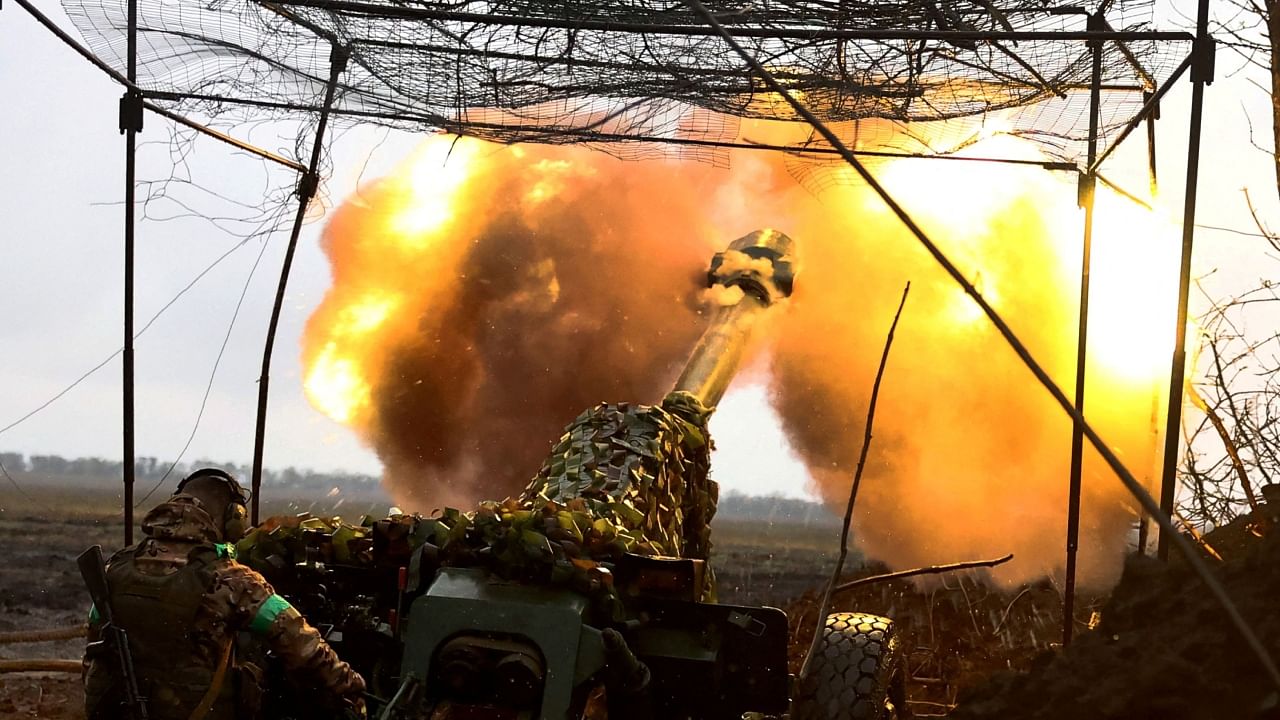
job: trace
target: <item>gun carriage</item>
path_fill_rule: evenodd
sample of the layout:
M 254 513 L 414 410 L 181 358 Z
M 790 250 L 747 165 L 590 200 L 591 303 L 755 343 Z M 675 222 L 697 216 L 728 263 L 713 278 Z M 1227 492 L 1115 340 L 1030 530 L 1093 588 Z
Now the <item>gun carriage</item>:
M 739 239 L 713 258 L 707 277 L 714 308 L 710 322 L 671 391 L 658 405 L 600 404 L 572 421 L 520 497 L 482 503 L 472 513 L 447 510 L 435 516 L 395 515 L 355 527 L 318 518 L 271 518 L 239 543 L 240 558 L 260 571 L 318 627 L 343 656 L 368 678 L 379 718 L 494 718 L 560 720 L 585 717 L 738 719 L 747 714 L 812 718 L 878 718 L 888 713 L 896 649 L 889 620 L 870 616 L 832 615 L 815 681 L 796 684 L 787 667 L 788 620 L 780 609 L 717 604 L 708 556 L 718 487 L 708 476 L 710 446 L 707 421 L 737 371 L 752 329 L 775 304 L 790 296 L 794 277 L 792 240 L 778 231 L 760 230 Z M 305 698 L 287 692 L 269 697 L 269 716 L 307 717 Z

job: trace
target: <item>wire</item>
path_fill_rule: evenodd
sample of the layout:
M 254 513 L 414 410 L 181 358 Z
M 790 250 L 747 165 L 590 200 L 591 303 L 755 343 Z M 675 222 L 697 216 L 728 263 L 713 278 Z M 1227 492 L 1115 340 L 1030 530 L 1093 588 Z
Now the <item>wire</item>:
M 0 429 L 0 435 L 24 422 L 62 397 L 122 353 L 124 348 L 120 348 L 74 381 L 65 388 L 46 401 L 17 420 Z
M 237 250 L 246 245 L 253 236 L 248 236 L 222 254 L 200 272 L 172 298 L 161 307 L 135 335 L 135 339 L 142 336 L 162 314 L 171 307 L 197 283 L 219 264 Z M 58 400 L 124 352 L 121 347 L 46 401 L 17 420 L 0 429 L 2 434 L 26 421 Z M 36 500 L 21 486 L 0 461 L 0 472 L 19 493 L 29 501 L 51 511 L 50 507 Z M 206 405 L 213 379 L 211 376 L 196 422 L 197 428 Z M 214 368 L 215 375 L 227 342 L 225 338 Z M 161 479 L 162 484 L 179 460 L 175 460 Z M 243 292 L 234 312 L 238 313 L 244 298 Z M 183 450 L 184 454 L 196 432 L 194 428 L 192 434 Z M 149 498 L 156 488 L 152 488 L 139 504 Z M 261 251 L 253 267 L 255 270 L 262 257 Z M 227 339 L 230 335 L 231 330 L 229 326 Z M 233 315 L 232 326 L 236 322 Z M 262 248 L 265 252 L 265 241 Z
M 198 431 L 217 373 L 253 278 L 262 260 L 268 245 L 265 239 L 260 250 L 249 271 L 233 312 L 210 374 L 193 427 L 182 449 L 171 463 L 157 483 L 135 504 L 135 508 L 140 507 L 164 484 L 190 447 Z M 273 220 L 278 222 L 286 206 L 282 205 Z M 270 227 L 274 227 L 274 222 Z
M 226 258 L 249 242 L 253 236 L 249 236 L 237 243 L 208 265 L 174 296 L 159 309 L 135 335 L 135 340 L 143 335 L 161 315 L 171 307 L 203 278 Z M 1 435 L 16 427 L 51 405 L 124 352 L 122 347 L 118 349 L 53 396 L 21 417 L 0 429 Z
M 1242 236 L 1269 239 L 1274 237 L 1264 233 L 1245 231 L 1232 228 L 1196 223 L 1195 227 L 1202 229 L 1218 231 Z
M 12 476 L 4 465 L 2 460 L 0 460 L 0 472 L 18 492 L 21 495 L 31 503 L 38 505 L 48 511 L 52 512 L 52 508 L 46 505 L 42 502 L 36 501 Z

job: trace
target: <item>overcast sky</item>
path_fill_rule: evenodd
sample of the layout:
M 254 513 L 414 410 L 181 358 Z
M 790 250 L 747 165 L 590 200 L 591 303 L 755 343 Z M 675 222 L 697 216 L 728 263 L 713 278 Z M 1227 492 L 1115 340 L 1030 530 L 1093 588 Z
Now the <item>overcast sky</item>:
M 0 171 L 0 397 L 0 429 L 19 420 L 121 347 L 123 139 L 115 129 L 119 87 L 49 34 L 18 6 L 7 3 L 0 15 Z M 167 310 L 137 342 L 137 454 L 175 457 L 187 442 L 242 291 L 244 295 L 197 432 L 184 457 L 247 462 L 252 455 L 256 387 L 262 343 L 288 233 L 271 235 L 246 291 L 246 280 L 264 245 L 255 239 L 236 249 Z M 328 265 L 316 243 L 323 222 L 317 212 L 300 241 L 275 351 L 266 465 L 379 473 L 378 461 L 349 431 L 313 410 L 302 394 L 298 344 L 302 326 L 329 286 Z M 1202 223 L 1252 230 L 1239 190 L 1250 184 L 1269 217 L 1277 219 L 1274 178 L 1268 155 L 1251 147 L 1246 115 L 1252 114 L 1260 145 L 1269 146 L 1268 99 L 1242 77 L 1225 77 L 1239 62 L 1224 49 L 1219 56 L 1219 82 L 1209 88 L 1199 218 Z M 118 357 L 53 404 L 0 435 L 0 451 L 121 457 L 120 362 Z M 804 472 L 788 451 L 759 388 L 741 388 L 727 399 L 713 426 L 718 435 L 717 477 L 727 489 L 804 495 Z M 139 328 L 216 259 L 241 241 L 200 220 L 148 220 L 138 224 L 136 318 Z M 352 191 L 360 175 L 374 178 L 408 153 L 420 138 L 370 129 L 348 131 L 334 146 L 333 173 L 324 186 L 332 204 Z M 200 142 L 188 166 L 202 183 L 246 202 L 289 177 L 288 171 L 265 176 L 262 162 L 233 154 L 214 142 Z M 1198 234 L 1197 268 L 1224 268 L 1216 283 L 1248 286 L 1259 272 L 1257 239 L 1206 230 Z M 1181 198 L 1189 90 L 1183 85 L 1166 101 L 1159 127 L 1161 180 L 1167 194 Z M 166 120 L 148 114 L 143 140 L 159 142 L 140 151 L 139 178 L 158 179 L 174 172 Z M 287 145 L 278 127 L 256 129 L 251 139 L 273 149 Z M 179 183 L 171 186 L 178 201 L 203 203 L 209 200 Z M 66 29 L 71 26 L 58 6 L 46 0 L 36 3 Z M 178 205 L 160 200 L 151 206 L 158 216 L 174 215 Z M 1138 137 L 1130 150 L 1143 151 Z

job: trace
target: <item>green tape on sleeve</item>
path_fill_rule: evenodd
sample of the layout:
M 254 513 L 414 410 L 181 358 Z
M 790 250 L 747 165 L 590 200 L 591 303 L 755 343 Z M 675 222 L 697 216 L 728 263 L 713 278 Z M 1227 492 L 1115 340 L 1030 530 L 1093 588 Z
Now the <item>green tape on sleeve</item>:
M 88 614 L 88 622 L 91 626 L 100 622 L 100 617 L 95 604 L 91 604 Z
M 292 608 L 291 604 L 279 595 L 274 594 L 264 601 L 250 625 L 250 631 L 255 634 L 265 634 L 281 613 Z

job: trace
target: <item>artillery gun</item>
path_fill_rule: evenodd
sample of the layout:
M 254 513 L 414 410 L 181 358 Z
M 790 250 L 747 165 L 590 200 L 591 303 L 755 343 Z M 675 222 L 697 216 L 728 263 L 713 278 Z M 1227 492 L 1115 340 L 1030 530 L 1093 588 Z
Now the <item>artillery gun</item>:
M 657 406 L 600 404 L 572 422 L 520 497 L 482 504 L 470 514 L 451 510 L 430 518 L 401 515 L 353 526 L 269 520 L 240 542 L 241 558 L 264 573 L 369 681 L 378 718 L 614 719 L 792 717 L 802 720 L 886 717 L 901 700 L 896 639 L 888 619 L 849 613 L 831 615 L 811 674 L 799 684 L 787 669 L 788 623 L 781 609 L 716 604 L 714 578 L 707 562 L 718 486 L 708 477 L 710 442 L 706 423 L 737 370 L 752 329 L 776 303 L 790 296 L 794 277 L 791 238 L 769 229 L 742 237 L 714 257 L 707 275 L 715 313 L 671 392 Z M 305 717 L 303 698 L 275 696 L 267 715 Z

